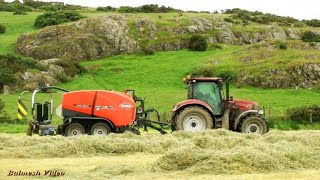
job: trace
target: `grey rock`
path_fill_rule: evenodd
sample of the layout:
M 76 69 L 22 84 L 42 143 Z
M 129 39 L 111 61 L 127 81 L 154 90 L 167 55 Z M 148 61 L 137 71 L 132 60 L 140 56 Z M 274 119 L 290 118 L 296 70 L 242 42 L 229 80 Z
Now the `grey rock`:
M 17 41 L 16 50 L 18 53 L 38 59 L 46 59 L 66 57 L 75 60 L 91 59 L 125 53 L 132 53 L 139 49 L 138 43 L 128 35 L 128 27 L 126 21 L 126 16 L 120 15 L 106 15 L 93 18 L 80 20 L 74 23 L 70 23 L 62 25 L 46 27 L 38 33 L 34 34 L 25 34 L 20 36 Z
M 285 32 L 282 28 L 273 26 L 271 26 L 270 29 L 270 37 L 271 35 L 272 39 L 279 40 L 286 40 L 287 38 L 287 36 Z
M 39 61 L 40 64 L 44 66 L 48 66 L 49 64 L 53 64 L 62 59 L 56 58 L 51 58 L 53 59 L 48 59 Z
M 6 85 L 4 85 L 3 88 L 3 93 L 4 95 L 8 95 L 12 93 L 11 90 L 10 86 Z
M 53 76 L 57 74 L 63 74 L 64 73 L 64 69 L 60 66 L 51 64 L 51 66 L 50 64 L 47 72 Z
M 136 20 L 135 24 L 136 28 L 141 35 L 144 34 L 148 36 L 148 37 L 153 39 L 154 37 L 155 39 L 155 33 L 157 29 L 155 23 L 147 18 L 146 17 L 142 17 L 144 18 L 141 18 L 137 20 Z
M 300 39 L 300 30 L 295 28 L 288 28 L 287 30 L 287 34 L 289 39 Z
M 207 30 L 211 30 L 213 29 L 213 25 L 211 20 L 206 18 L 198 17 L 193 17 L 195 18 L 191 18 L 190 21 L 191 24 L 196 26 L 202 31 Z
M 218 42 L 223 43 L 229 44 L 233 44 L 235 39 L 235 37 L 232 31 L 230 30 L 225 30 L 227 31 L 223 31 L 219 33 L 218 32 L 217 40 L 218 38 Z

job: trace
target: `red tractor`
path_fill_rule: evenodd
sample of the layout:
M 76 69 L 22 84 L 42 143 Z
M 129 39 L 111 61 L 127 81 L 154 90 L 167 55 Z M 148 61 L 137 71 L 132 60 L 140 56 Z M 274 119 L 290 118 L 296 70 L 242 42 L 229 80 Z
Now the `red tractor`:
M 226 96 L 224 99 L 222 90 L 223 86 L 222 78 L 208 78 L 204 77 L 200 78 L 189 78 L 183 80 L 188 85 L 188 100 L 182 101 L 174 106 L 173 113 L 172 124 L 175 130 L 198 131 L 215 128 L 223 128 L 244 133 L 252 133 L 263 134 L 268 132 L 268 127 L 265 121 L 262 108 L 255 102 L 244 100 L 234 100 L 229 97 L 229 78 L 226 82 Z

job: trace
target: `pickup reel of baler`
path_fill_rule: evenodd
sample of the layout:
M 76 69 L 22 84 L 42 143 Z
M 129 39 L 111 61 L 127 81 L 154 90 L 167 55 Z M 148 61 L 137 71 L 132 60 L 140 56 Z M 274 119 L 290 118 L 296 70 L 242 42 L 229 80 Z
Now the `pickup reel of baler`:
M 59 133 L 58 131 L 59 127 L 57 128 L 56 126 L 50 125 L 52 121 L 53 113 L 53 98 L 52 93 L 49 89 L 57 89 L 62 90 L 66 92 L 68 92 L 68 91 L 58 87 L 50 86 L 44 83 L 39 83 L 38 89 L 33 91 L 32 94 L 32 101 L 31 105 L 32 119 L 29 123 L 29 129 L 27 135 L 32 135 L 33 133 L 38 134 L 41 136 L 50 135 L 55 135 Z M 37 102 L 36 99 L 36 95 L 39 93 L 45 93 L 50 95 L 50 99 L 48 101 L 42 102 Z M 20 94 L 19 99 L 20 100 L 22 95 L 29 91 L 24 91 L 24 92 Z

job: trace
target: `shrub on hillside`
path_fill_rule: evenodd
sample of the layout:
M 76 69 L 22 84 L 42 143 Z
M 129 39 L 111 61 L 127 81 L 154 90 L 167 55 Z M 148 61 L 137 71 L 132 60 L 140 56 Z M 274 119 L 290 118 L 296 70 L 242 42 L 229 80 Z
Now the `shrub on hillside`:
M 22 56 L 14 54 L 8 54 L 4 55 L 0 54 L 0 62 L 1 66 L 6 68 L 13 72 L 13 73 L 22 72 L 28 69 L 34 69 L 41 70 L 45 70 L 45 68 L 38 63 L 39 62 L 31 58 L 22 57 Z
M 125 6 L 121 6 L 118 10 L 118 12 L 123 13 L 135 13 L 142 12 L 141 8 L 139 7 L 135 7 Z
M 245 22 L 250 22 L 250 21 L 262 24 L 269 24 L 275 22 L 279 23 L 281 25 L 289 25 L 300 21 L 291 17 L 287 17 L 279 16 L 272 14 L 267 13 L 265 14 L 261 12 L 257 11 L 254 12 L 237 8 L 234 9 L 229 9 L 225 10 L 224 14 L 232 14 L 232 17 L 236 19 L 240 19 Z
M 18 10 L 14 12 L 13 15 L 26 15 L 28 14 L 24 11 Z
M 115 8 L 111 6 L 106 6 L 108 7 L 99 7 L 95 10 L 98 11 L 111 12 L 116 11 L 116 8 Z
M 30 12 L 33 10 L 30 7 L 20 3 L 16 2 L 11 2 L 13 3 L 5 3 L 5 6 L 3 7 L 2 8 L 3 11 L 7 11 L 11 12 L 20 11 Z
M 288 46 L 287 43 L 283 42 L 282 41 L 279 45 L 279 49 L 286 50 L 287 50 Z
M 301 39 L 303 40 L 301 41 L 308 42 L 320 42 L 320 35 L 317 34 L 311 31 L 305 31 L 302 35 Z
M 3 86 L 6 85 L 10 85 L 15 84 L 17 80 L 14 73 L 11 71 L 13 70 L 11 70 L 6 67 L 5 68 L 1 68 L 0 71 L 0 87 L 2 91 Z
M 315 27 L 320 27 L 320 20 L 316 19 L 311 19 L 313 20 L 303 20 L 303 22 L 310 26 Z
M 294 26 L 297 27 L 304 27 L 307 25 L 305 23 L 301 21 L 298 21 L 294 23 Z
M 152 55 L 156 52 L 154 50 L 149 47 L 144 46 L 143 45 L 141 49 L 144 56 L 145 55 Z
M 57 11 L 61 10 L 61 7 L 60 6 L 52 5 L 42 5 L 44 6 L 40 6 L 39 9 L 42 9 L 48 11 Z
M 206 50 L 208 46 L 208 44 L 206 38 L 200 35 L 193 35 L 189 40 L 188 47 L 190 50 L 195 51 L 206 51 Z
M 52 25 L 56 25 L 64 23 L 78 20 L 85 17 L 80 14 L 80 13 L 73 11 L 59 11 L 57 12 L 48 12 L 38 16 L 35 21 L 34 26 L 38 28 L 41 28 Z
M 5 122 L 9 119 L 7 114 L 5 110 L 4 111 L 5 105 L 4 100 L 3 102 L 1 98 L 0 100 L 0 123 L 3 122 Z
M 310 122 L 311 115 L 312 117 L 313 122 L 320 122 L 320 105 L 313 105 L 309 106 L 305 106 L 292 108 L 287 110 L 286 115 L 288 119 L 293 121 L 306 123 Z
M 1 24 L 0 25 L 0 34 L 4 34 L 6 31 L 6 26 L 5 26 Z

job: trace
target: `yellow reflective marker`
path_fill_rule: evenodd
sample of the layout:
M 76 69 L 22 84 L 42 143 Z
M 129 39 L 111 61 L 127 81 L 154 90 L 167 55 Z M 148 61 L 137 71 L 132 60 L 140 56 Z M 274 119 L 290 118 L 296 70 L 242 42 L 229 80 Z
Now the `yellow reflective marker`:
M 19 99 L 18 102 L 18 113 L 17 118 L 20 120 L 24 118 L 22 117 L 24 117 L 28 114 L 27 110 L 28 112 L 28 109 L 23 102 Z

